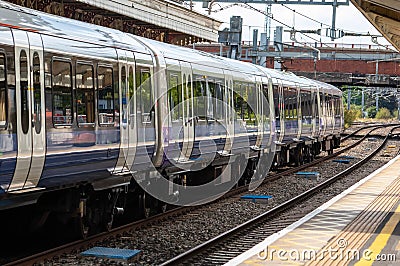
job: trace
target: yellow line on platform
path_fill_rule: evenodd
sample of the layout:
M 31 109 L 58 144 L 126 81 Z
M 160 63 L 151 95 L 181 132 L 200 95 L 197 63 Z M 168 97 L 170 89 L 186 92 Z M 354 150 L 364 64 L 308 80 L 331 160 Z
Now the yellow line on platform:
M 382 230 L 371 245 L 370 245 L 368 249 L 369 253 L 362 252 L 364 253 L 362 254 L 367 256 L 366 257 L 362 257 L 355 265 L 356 266 L 363 266 L 372 265 L 378 255 L 380 254 L 390 238 L 397 225 L 400 220 L 400 205 L 399 205 L 391 217 Z

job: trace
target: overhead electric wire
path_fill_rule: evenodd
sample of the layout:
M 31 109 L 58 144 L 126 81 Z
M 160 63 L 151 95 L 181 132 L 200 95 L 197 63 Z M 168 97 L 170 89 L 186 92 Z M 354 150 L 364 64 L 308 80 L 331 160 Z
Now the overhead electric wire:
M 266 16 L 270 17 L 273 20 L 289 28 L 293 28 L 293 26 L 290 26 L 274 18 L 273 15 L 269 15 L 269 14 L 252 6 L 244 0 L 238 0 L 239 3 L 235 3 L 222 7 L 218 9 L 211 12 L 219 12 L 230 8 L 236 6 L 252 9 L 255 11 L 259 12 Z M 280 4 L 284 7 L 296 13 L 297 14 L 317 23 L 322 26 L 326 26 L 331 29 L 331 25 L 325 23 L 317 20 L 301 13 L 291 8 L 284 4 Z M 358 33 L 357 31 L 341 29 L 346 32 Z M 310 38 L 312 38 L 304 34 L 302 34 Z M 369 34 L 369 32 L 368 32 L 364 34 Z M 316 41 L 320 42 L 319 40 Z M 313 39 L 314 40 L 316 40 L 317 39 Z
M 238 3 L 234 3 L 224 7 L 222 7 L 218 10 L 213 12 L 216 12 L 224 10 L 230 8 L 234 6 L 237 6 L 249 9 L 255 11 L 264 15 L 270 18 L 276 22 L 290 29 L 295 30 L 294 27 L 287 24 L 275 18 L 274 18 L 272 14 L 269 14 L 262 10 L 256 8 L 252 6 L 244 0 L 237 0 L 240 2 Z M 322 25 L 331 26 L 329 25 L 321 22 L 309 17 L 294 10 L 282 4 L 282 5 L 290 10 L 294 11 L 294 12 L 311 20 Z M 305 34 L 307 33 L 297 32 L 312 40 L 323 45 L 328 48 L 334 48 L 324 43 L 320 42 L 322 41 Z M 349 54 L 345 53 L 347 55 L 351 58 L 354 59 L 359 59 Z
M 254 11 L 258 12 L 267 16 L 269 15 L 265 13 L 265 12 L 256 8 L 252 6 L 247 3 L 244 3 L 245 7 Z M 304 34 L 306 33 L 298 32 L 301 34 L 312 40 L 317 41 L 315 42 L 320 43 L 328 48 L 334 48 L 326 44 L 319 41 L 319 40 L 309 36 L 310 35 Z M 294 29 L 294 28 L 285 23 L 282 22 L 276 19 L 271 16 L 271 20 L 272 19 L 278 23 L 279 23 L 287 27 L 287 28 Z M 355 59 L 359 59 L 347 53 L 343 53 L 349 56 L 350 58 Z
M 321 25 L 324 25 L 330 27 L 330 25 L 328 24 L 326 24 L 315 19 L 301 13 L 296 11 L 296 10 L 289 7 L 284 4 L 280 4 L 284 7 L 294 12 L 294 13 L 298 13 L 297 14 L 304 17 Z

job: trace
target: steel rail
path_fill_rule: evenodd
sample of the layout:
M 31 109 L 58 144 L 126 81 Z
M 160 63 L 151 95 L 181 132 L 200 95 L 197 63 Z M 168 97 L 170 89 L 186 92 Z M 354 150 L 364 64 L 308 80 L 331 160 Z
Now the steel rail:
M 258 216 L 238 226 L 227 231 L 222 234 L 203 243 L 165 262 L 161 265 L 165 266 L 170 265 L 176 265 L 181 264 L 217 245 L 224 241 L 229 239 L 242 232 L 266 220 L 267 220 L 307 199 L 321 191 L 322 189 L 326 188 L 341 178 L 347 175 L 353 171 L 359 168 L 376 155 L 385 146 L 393 131 L 395 129 L 399 128 L 400 126 L 395 126 L 386 137 L 379 147 L 378 147 L 366 157 L 348 168 L 314 187 L 291 199 Z
M 32 265 L 72 251 L 82 250 L 92 245 L 97 242 L 119 235 L 127 231 L 137 228 L 145 227 L 162 221 L 191 211 L 199 208 L 199 206 L 184 206 L 182 207 L 178 207 L 142 220 L 137 221 L 112 229 L 107 232 L 103 232 L 90 237 L 72 242 L 23 258 L 4 264 L 5 266 L 18 265 Z M 292 174 L 298 171 L 317 164 L 335 157 L 348 150 L 358 145 L 367 138 L 368 135 L 375 130 L 387 126 L 393 126 L 391 125 L 374 125 L 375 128 L 370 130 L 367 134 L 357 141 L 337 152 L 315 160 L 309 163 L 268 176 L 264 180 L 262 184 L 276 180 L 284 176 Z M 223 195 L 219 200 L 234 196 L 247 191 L 249 186 L 245 185 L 234 189 Z M 216 201 L 201 205 L 200 207 L 203 207 L 216 202 Z M 366 128 L 373 127 L 374 126 L 369 126 Z
M 351 137 L 352 137 L 356 136 L 359 132 L 368 128 L 380 126 L 384 127 L 391 126 L 395 126 L 400 125 L 400 124 L 395 123 L 397 124 L 379 124 L 369 125 L 362 127 L 347 135 L 342 138 L 342 142 L 343 141 Z

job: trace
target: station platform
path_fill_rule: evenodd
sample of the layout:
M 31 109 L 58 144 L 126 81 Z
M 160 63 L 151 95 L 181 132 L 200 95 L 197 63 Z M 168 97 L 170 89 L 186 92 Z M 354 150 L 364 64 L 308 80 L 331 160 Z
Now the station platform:
M 283 230 L 274 234 L 244 253 L 224 265 L 358 265 L 400 265 L 400 156 L 397 156 L 385 165 L 304 217 Z

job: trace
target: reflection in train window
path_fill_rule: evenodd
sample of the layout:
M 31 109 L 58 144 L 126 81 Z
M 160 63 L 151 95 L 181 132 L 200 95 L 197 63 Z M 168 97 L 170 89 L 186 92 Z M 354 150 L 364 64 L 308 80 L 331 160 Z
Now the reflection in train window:
M 6 58 L 4 54 L 0 52 L 0 128 L 5 128 L 7 124 L 7 106 L 6 101 L 7 103 L 6 97 L 6 83 Z
M 247 124 L 256 125 L 258 124 L 256 119 L 255 112 L 257 112 L 257 95 L 256 86 L 253 84 L 249 84 L 249 85 L 247 88 Z
M 210 96 L 209 95 L 211 101 L 208 103 L 208 107 L 206 108 L 212 112 L 214 120 L 215 119 L 223 119 L 224 117 L 224 105 L 221 103 L 224 102 L 225 87 L 222 85 L 223 81 L 219 80 L 207 79 L 207 83 Z
M 23 49 L 20 54 L 20 82 L 21 104 L 21 118 L 22 130 L 25 135 L 28 132 L 29 128 L 29 101 L 28 103 L 29 98 L 28 77 L 28 66 L 27 55 L 26 53 Z
M 133 67 L 130 66 L 129 68 L 128 79 L 128 94 L 127 96 L 128 98 L 129 114 L 131 118 L 135 113 L 134 105 L 134 101 L 132 100 L 134 95 L 134 76 Z M 128 121 L 132 129 L 134 126 L 134 119 L 133 121 L 130 117 Z
M 168 97 L 171 115 L 172 120 L 175 120 L 182 119 L 182 107 L 180 104 L 182 101 L 182 93 L 181 84 L 179 84 L 179 79 L 178 74 L 170 74 L 169 76 L 168 93 Z
M 206 84 L 204 79 L 200 77 L 196 77 L 193 83 L 193 87 L 194 107 L 194 116 L 196 116 L 200 118 L 201 119 L 208 119 L 207 114 L 207 95 Z
M 128 105 L 127 98 L 127 93 L 128 95 L 127 88 L 127 77 L 126 68 L 124 65 L 121 69 L 121 87 L 122 103 L 122 107 L 121 112 L 122 110 L 121 118 L 122 116 L 122 122 L 124 126 L 124 128 L 127 122 L 127 103 Z
M 222 86 L 222 81 L 217 81 L 215 86 L 214 111 L 214 115 L 216 119 L 223 119 L 225 111 L 224 113 L 225 106 L 223 105 L 224 99 L 224 95 L 225 93 L 223 84 Z
M 243 99 L 243 95 L 241 91 L 241 84 L 237 82 L 234 82 L 234 90 L 233 94 L 234 102 L 234 108 L 236 112 L 236 119 L 242 119 L 243 115 L 242 116 L 243 111 L 242 108 L 244 100 Z
M 138 103 L 137 108 L 140 113 L 141 111 L 142 117 L 142 122 L 148 122 L 151 120 L 151 116 L 148 116 L 150 113 L 152 109 L 153 105 L 152 100 L 151 89 L 151 85 L 150 70 L 147 68 L 142 68 L 137 71 L 136 75 L 137 97 L 137 101 Z M 144 114 L 148 115 L 144 118 L 143 116 Z
M 54 60 L 52 66 L 52 74 L 53 80 L 52 84 L 53 104 L 53 122 L 54 126 L 71 125 L 73 121 L 72 96 L 72 85 L 71 64 L 70 62 Z
M 79 125 L 93 124 L 95 120 L 95 114 L 94 97 L 93 66 L 86 64 L 81 64 L 77 63 L 76 68 L 76 101 L 77 121 Z
M 273 102 L 275 109 L 275 116 L 276 120 L 279 120 L 280 118 L 280 113 L 281 103 L 279 95 L 279 89 L 278 85 L 273 85 L 273 94 L 274 102 Z
M 41 83 L 40 64 L 40 60 L 39 56 L 37 52 L 35 52 L 33 56 L 33 92 L 34 99 L 33 106 L 33 118 L 32 118 L 35 128 L 36 133 L 39 134 L 41 131 L 41 120 L 42 114 L 41 110 L 42 106 L 41 91 Z
M 114 110 L 114 101 L 113 78 L 113 70 L 111 67 L 107 67 L 99 66 L 97 70 L 98 94 L 98 116 L 100 126 L 113 126 L 115 117 Z

